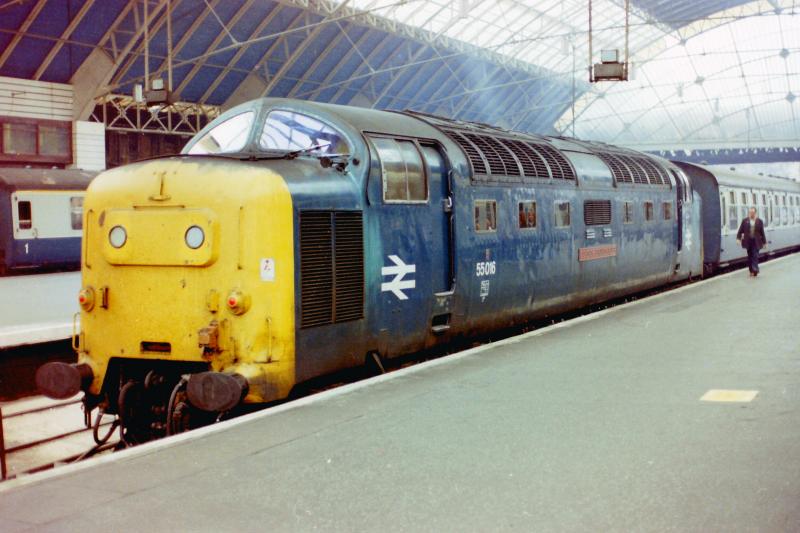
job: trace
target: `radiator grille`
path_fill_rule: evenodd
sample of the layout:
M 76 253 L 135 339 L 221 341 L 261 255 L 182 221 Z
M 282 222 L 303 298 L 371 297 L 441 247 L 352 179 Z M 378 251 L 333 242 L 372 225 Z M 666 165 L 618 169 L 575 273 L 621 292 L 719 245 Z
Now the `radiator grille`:
M 363 315 L 364 276 L 363 267 L 363 221 L 361 212 L 303 211 L 300 215 L 300 245 L 301 327 L 305 328 L 360 319 Z
M 334 321 L 338 323 L 363 318 L 364 282 L 363 224 L 361 212 L 335 212 L 335 243 L 334 258 L 335 280 L 335 296 Z
M 555 179 L 576 180 L 576 174 L 571 164 L 561 152 L 547 144 L 483 134 L 445 129 L 442 130 L 463 149 L 473 168 L 473 180 L 483 183 L 515 184 L 531 180 L 525 178 L 542 179 Z
M 616 153 L 600 152 L 598 151 L 594 153 L 609 167 L 615 180 L 619 183 L 628 183 L 656 185 L 670 185 L 671 183 L 666 171 L 658 162 L 646 157 Z
M 589 200 L 584 203 L 584 222 L 586 226 L 606 225 L 611 223 L 611 204 L 610 200 Z

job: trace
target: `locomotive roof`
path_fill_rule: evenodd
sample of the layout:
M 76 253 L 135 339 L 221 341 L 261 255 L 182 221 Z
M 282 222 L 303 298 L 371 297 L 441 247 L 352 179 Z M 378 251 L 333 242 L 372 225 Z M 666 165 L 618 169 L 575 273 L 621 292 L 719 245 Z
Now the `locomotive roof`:
M 0 169 L 0 190 L 6 191 L 27 190 L 85 190 L 97 173 L 81 170 L 53 169 L 6 167 Z

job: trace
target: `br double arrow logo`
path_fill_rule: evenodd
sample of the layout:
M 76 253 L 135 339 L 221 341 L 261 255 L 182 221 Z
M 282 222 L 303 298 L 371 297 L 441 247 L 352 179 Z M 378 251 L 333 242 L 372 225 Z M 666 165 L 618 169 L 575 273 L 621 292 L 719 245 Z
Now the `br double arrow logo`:
M 394 276 L 393 280 L 381 283 L 381 292 L 391 292 L 400 300 L 407 300 L 408 296 L 402 291 L 415 288 L 415 279 L 404 279 L 407 274 L 415 273 L 416 269 L 416 264 L 407 264 L 396 255 L 389 255 L 388 259 L 395 264 L 382 267 L 381 272 L 382 276 Z

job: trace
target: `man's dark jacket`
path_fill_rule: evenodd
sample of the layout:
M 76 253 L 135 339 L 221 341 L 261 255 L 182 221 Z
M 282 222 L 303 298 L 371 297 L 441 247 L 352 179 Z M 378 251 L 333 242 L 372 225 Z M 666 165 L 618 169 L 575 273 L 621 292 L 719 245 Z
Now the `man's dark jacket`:
M 749 217 L 743 220 L 739 228 L 737 235 L 737 239 L 741 239 L 742 248 L 748 249 L 751 240 L 750 227 L 751 223 Z M 755 220 L 755 230 L 753 238 L 758 249 L 760 250 L 765 245 L 766 241 L 762 220 L 758 216 Z

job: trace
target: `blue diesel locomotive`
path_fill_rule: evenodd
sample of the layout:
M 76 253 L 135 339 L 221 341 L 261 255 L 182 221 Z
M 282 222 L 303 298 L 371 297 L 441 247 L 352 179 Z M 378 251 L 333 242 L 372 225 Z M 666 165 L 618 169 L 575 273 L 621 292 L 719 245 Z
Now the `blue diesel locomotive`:
M 101 174 L 87 192 L 79 364 L 52 363 L 41 368 L 36 378 L 44 393 L 63 398 L 84 389 L 86 405 L 119 414 L 129 442 L 138 442 L 191 426 L 189 412 L 227 411 L 241 403 L 263 403 L 286 397 L 294 385 L 330 372 L 363 364 L 366 358 L 394 357 L 700 275 L 746 255 L 730 243 L 730 231 L 751 199 L 768 219 L 771 252 L 800 245 L 800 184 L 785 180 L 727 175 L 604 144 L 526 134 L 410 112 L 398 113 L 283 99 L 260 99 L 231 109 L 201 131 L 178 156 L 141 162 Z

